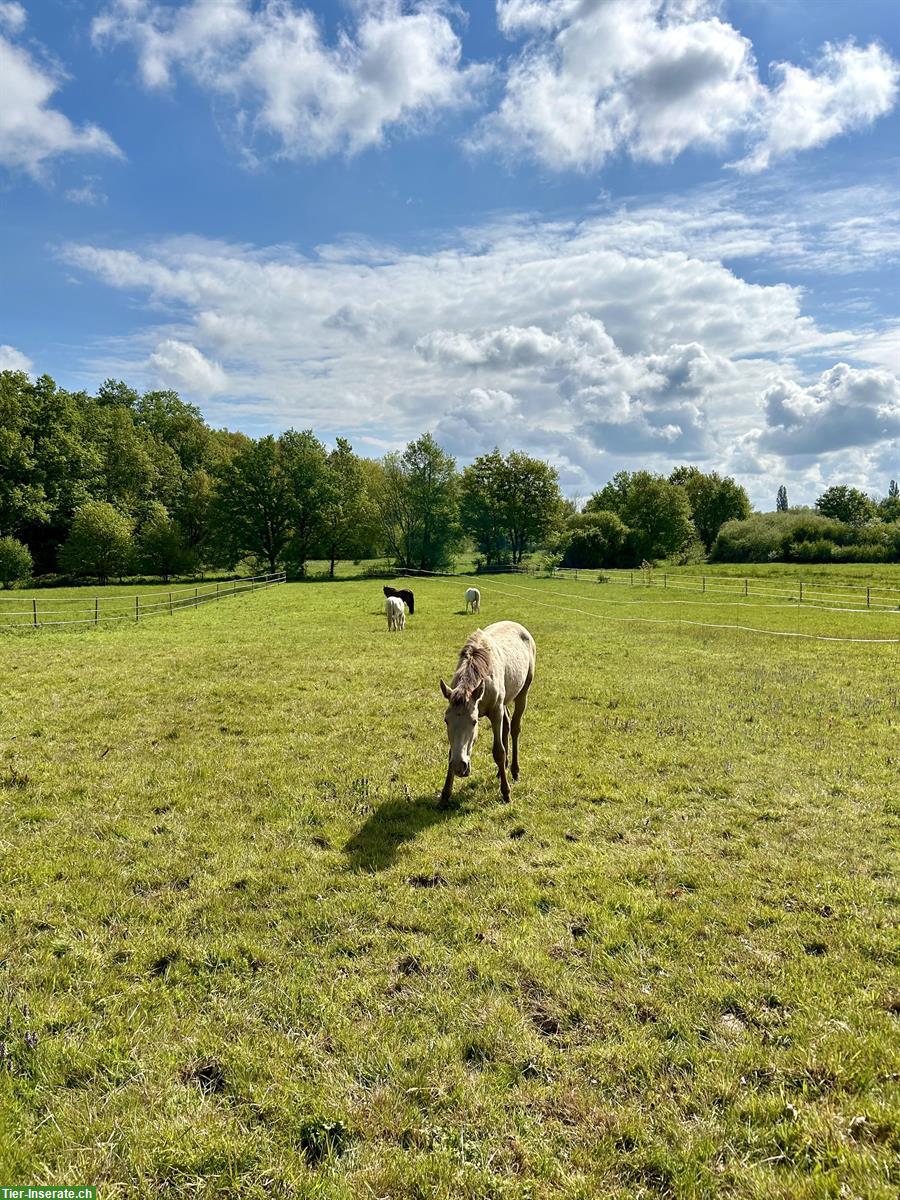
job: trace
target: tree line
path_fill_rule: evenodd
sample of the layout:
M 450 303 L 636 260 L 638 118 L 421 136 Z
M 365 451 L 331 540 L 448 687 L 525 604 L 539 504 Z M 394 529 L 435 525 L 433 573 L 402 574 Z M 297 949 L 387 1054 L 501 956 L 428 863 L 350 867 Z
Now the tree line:
M 519 565 L 525 556 L 540 548 L 548 565 L 615 567 L 674 557 L 750 560 L 872 554 L 878 559 L 900 558 L 900 491 L 893 480 L 886 498 L 878 503 L 853 487 L 831 487 L 816 501 L 816 511 L 789 509 L 786 488 L 779 489 L 775 514 L 752 514 L 746 491 L 732 479 L 685 465 L 665 476 L 646 471 L 620 472 L 582 505 L 562 497 L 555 468 L 520 451 L 484 453 L 462 470 L 428 432 L 381 460 L 360 457 L 343 437 L 330 449 L 309 429 L 259 437 L 208 426 L 198 409 L 168 389 L 139 393 L 121 380 L 106 380 L 94 395 L 59 388 L 49 376 L 0 371 L 0 581 L 5 585 L 37 575 L 106 580 L 139 573 L 161 578 L 244 565 L 304 575 L 311 560 L 325 560 L 332 576 L 338 561 L 388 557 L 400 568 L 440 571 L 460 552 L 474 550 L 479 566 Z

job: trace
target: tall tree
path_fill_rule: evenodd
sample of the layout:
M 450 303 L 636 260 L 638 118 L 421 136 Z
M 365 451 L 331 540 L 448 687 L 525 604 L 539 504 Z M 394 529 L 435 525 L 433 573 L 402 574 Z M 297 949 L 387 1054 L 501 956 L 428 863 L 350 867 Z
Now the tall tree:
M 247 445 L 219 470 L 216 481 L 216 491 L 211 508 L 224 554 L 232 565 L 247 555 L 263 560 L 273 572 L 280 562 L 288 541 L 290 526 L 290 496 L 279 443 L 270 435 Z
M 548 533 L 559 517 L 562 500 L 559 489 L 557 471 L 547 463 L 519 451 L 513 451 L 506 457 L 501 478 L 501 492 L 503 520 L 507 539 L 511 547 L 513 564 L 520 563 L 525 553 L 540 542 Z
M 859 489 L 845 485 L 834 485 L 826 490 L 815 502 L 816 509 L 824 515 L 855 526 L 860 526 L 865 524 L 877 515 L 877 509 L 871 498 Z
M 751 507 L 745 490 L 730 477 L 721 477 L 717 472 L 705 473 L 694 466 L 681 466 L 671 473 L 670 482 L 684 489 L 689 501 L 694 527 L 708 553 L 724 521 L 734 519 L 745 519 L 750 515 Z
M 499 450 L 495 448 L 491 453 L 479 456 L 463 472 L 461 481 L 460 514 L 462 529 L 472 541 L 488 566 L 507 560 L 510 552 L 504 517 L 502 483 L 505 465 Z
M 629 539 L 635 557 L 650 560 L 677 553 L 695 534 L 689 502 L 684 490 L 664 477 L 645 471 L 619 472 L 610 483 L 590 498 L 585 507 L 586 512 L 610 511 L 616 513 L 630 529 Z
M 287 493 L 290 534 L 287 550 L 287 557 L 292 570 L 299 575 L 304 575 L 307 561 L 321 535 L 327 471 L 327 453 L 324 444 L 316 438 L 311 430 L 300 431 L 289 430 L 278 440 Z
M 900 521 L 900 485 L 897 480 L 891 479 L 887 495 L 878 506 L 881 519 L 887 522 L 895 522 Z
M 789 510 L 787 487 L 783 484 L 779 486 L 776 499 L 776 511 L 781 512 L 785 512 Z
M 382 488 L 378 498 L 387 549 L 403 567 L 432 570 L 446 565 L 459 539 L 458 510 L 459 483 L 454 459 L 443 451 L 429 432 L 408 445 L 402 454 L 387 455 L 383 462 Z
M 353 453 L 351 444 L 345 438 L 338 438 L 335 448 L 327 458 L 322 493 L 321 520 L 323 547 L 329 562 L 329 576 L 334 577 L 336 562 L 342 558 L 353 558 L 361 556 L 370 537 L 371 515 L 365 471 L 358 457 Z

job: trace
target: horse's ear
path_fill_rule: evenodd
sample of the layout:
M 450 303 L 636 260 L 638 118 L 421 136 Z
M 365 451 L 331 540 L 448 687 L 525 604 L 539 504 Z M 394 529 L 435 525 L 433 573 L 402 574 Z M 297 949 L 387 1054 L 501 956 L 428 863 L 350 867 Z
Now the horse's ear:
M 440 687 L 443 695 L 449 702 L 451 694 L 451 690 L 441 678 L 440 683 Z
M 485 689 L 485 682 L 483 679 L 472 692 L 471 695 L 471 699 L 473 703 L 479 703 L 483 697 Z

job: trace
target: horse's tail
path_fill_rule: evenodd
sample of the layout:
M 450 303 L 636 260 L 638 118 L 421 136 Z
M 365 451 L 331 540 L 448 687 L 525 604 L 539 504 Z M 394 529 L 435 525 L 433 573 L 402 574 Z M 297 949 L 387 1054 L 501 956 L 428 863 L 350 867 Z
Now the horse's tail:
M 408 591 L 408 601 L 410 614 L 413 615 L 414 613 L 414 594 L 412 591 Z

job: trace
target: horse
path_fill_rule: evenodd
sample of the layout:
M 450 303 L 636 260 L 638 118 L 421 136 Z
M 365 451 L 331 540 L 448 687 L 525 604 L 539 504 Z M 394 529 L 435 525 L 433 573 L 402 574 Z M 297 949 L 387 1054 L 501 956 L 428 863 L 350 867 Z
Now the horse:
M 465 596 L 466 604 L 466 611 L 468 612 L 470 608 L 473 613 L 480 612 L 480 592 L 478 588 L 471 587 L 466 590 Z
M 441 691 L 448 704 L 444 717 L 450 746 L 448 768 L 440 799 L 442 806 L 450 801 L 454 776 L 467 777 L 471 770 L 471 753 L 478 734 L 478 721 L 482 715 L 491 721 L 493 732 L 493 757 L 498 769 L 501 792 L 504 802 L 510 799 L 510 789 L 505 770 L 512 738 L 511 774 L 514 781 L 519 777 L 518 746 L 519 732 L 535 670 L 536 650 L 534 639 L 522 625 L 512 621 L 500 621 L 471 634 L 462 648 L 450 688 L 440 679 Z M 514 702 L 515 706 L 511 719 L 506 706 Z
M 399 597 L 409 608 L 410 615 L 414 615 L 414 594 L 411 590 L 405 589 L 398 590 L 386 585 L 383 588 L 384 597 Z
M 401 631 L 405 629 L 405 613 L 403 601 L 397 596 L 393 596 L 386 599 L 385 606 L 388 628 L 389 631 L 397 630 Z

